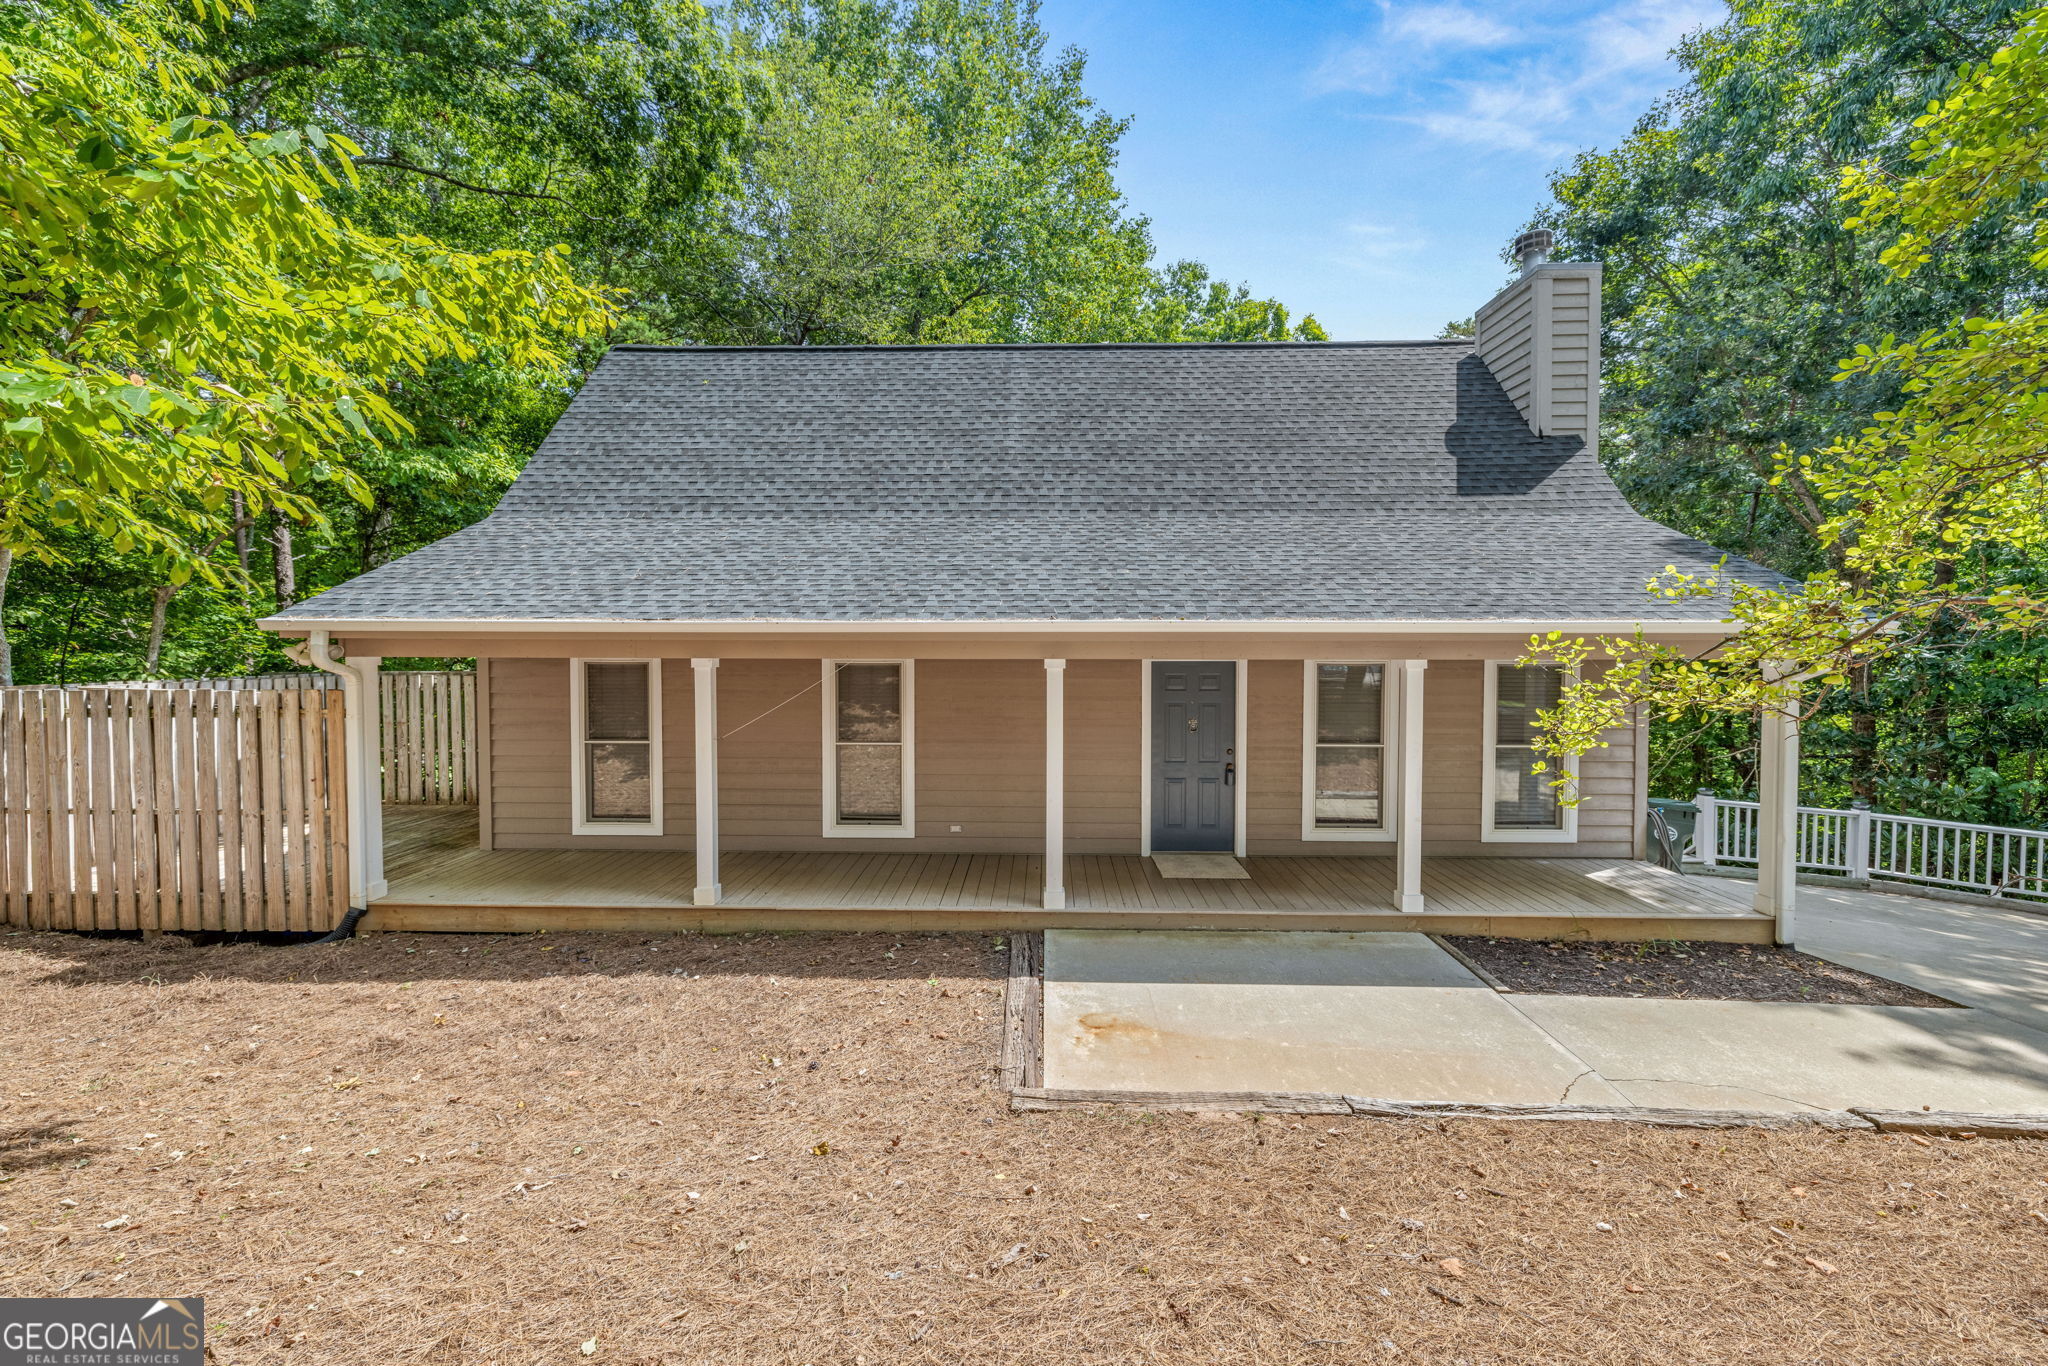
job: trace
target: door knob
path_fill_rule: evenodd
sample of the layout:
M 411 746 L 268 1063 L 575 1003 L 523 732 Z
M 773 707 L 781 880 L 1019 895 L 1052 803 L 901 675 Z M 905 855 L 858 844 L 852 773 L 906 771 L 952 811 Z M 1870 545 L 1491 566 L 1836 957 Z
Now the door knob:
M 1198 720 L 1190 718 L 1187 724 L 1187 729 L 1192 732 L 1198 730 Z
M 1234 763 L 1226 763 L 1223 774 L 1223 782 L 1226 787 L 1234 786 L 1234 771 L 1235 767 Z

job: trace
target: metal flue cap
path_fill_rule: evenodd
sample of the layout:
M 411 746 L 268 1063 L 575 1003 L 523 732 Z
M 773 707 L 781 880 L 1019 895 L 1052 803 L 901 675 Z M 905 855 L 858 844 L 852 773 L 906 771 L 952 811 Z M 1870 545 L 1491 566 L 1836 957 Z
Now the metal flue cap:
M 1513 245 L 1513 250 L 1522 270 L 1526 271 L 1549 260 L 1554 243 L 1554 234 L 1548 229 L 1535 229 L 1519 235 Z

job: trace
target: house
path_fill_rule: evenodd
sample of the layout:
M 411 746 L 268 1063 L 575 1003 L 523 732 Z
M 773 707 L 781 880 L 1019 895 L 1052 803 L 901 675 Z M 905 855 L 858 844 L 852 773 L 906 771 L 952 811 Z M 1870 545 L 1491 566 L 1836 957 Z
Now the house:
M 1720 555 L 1630 510 L 1598 463 L 1600 267 L 1547 261 L 1534 242 L 1520 274 L 1476 315 L 1476 339 L 1426 342 L 758 348 L 619 346 L 602 361 L 497 510 L 481 523 L 284 611 L 264 624 L 297 636 L 361 698 L 352 761 L 366 766 L 377 663 L 384 656 L 475 656 L 481 678 L 481 827 L 412 861 L 410 878 L 386 878 L 375 798 L 356 809 L 359 894 L 394 928 L 713 922 L 718 913 L 861 911 L 875 924 L 980 908 L 1042 923 L 1162 923 L 1162 911 L 1201 912 L 1205 923 L 1394 924 L 1552 934 L 1597 920 L 1603 933 L 1769 938 L 1791 883 L 1768 877 L 1756 903 L 1644 865 L 1647 755 L 1641 730 L 1620 730 L 1582 760 L 1576 805 L 1531 772 L 1531 721 L 1561 684 L 1553 670 L 1516 666 L 1532 631 L 1630 632 L 1704 651 L 1726 636 L 1724 601 L 1654 601 L 1644 583 L 1667 566 L 1704 572 Z

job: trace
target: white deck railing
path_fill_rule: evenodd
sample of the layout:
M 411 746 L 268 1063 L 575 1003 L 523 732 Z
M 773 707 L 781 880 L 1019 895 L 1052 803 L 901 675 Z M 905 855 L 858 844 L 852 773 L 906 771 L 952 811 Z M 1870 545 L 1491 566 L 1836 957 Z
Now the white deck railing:
M 1796 837 L 1798 867 L 1857 879 L 1882 878 L 1951 888 L 2002 897 L 2048 899 L 2048 831 L 1982 825 L 1881 813 L 1858 807 L 1847 810 L 1801 806 Z M 1702 792 L 1695 800 L 1700 809 L 1692 845 L 1693 855 L 1705 866 L 1758 862 L 1759 803 L 1721 799 Z

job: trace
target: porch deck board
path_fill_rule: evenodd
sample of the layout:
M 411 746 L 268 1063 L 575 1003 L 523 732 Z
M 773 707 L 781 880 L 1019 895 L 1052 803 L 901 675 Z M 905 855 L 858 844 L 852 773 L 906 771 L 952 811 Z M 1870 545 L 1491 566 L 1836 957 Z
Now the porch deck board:
M 687 852 L 615 850 L 480 850 L 474 807 L 389 807 L 386 820 L 388 894 L 377 905 L 419 914 L 438 908 L 580 908 L 649 911 L 692 909 L 696 860 Z M 765 911 L 1008 915 L 1038 911 L 1042 862 L 1037 856 L 938 853 L 726 852 L 721 862 L 725 908 Z M 1426 858 L 1423 881 L 1430 921 L 1490 922 L 1629 919 L 1650 925 L 1705 920 L 1769 923 L 1751 912 L 1744 884 L 1709 878 L 1686 878 L 1644 863 L 1607 858 Z M 1248 858 L 1249 879 L 1166 879 L 1149 858 L 1093 854 L 1068 857 L 1068 915 L 1178 916 L 1255 917 L 1372 917 L 1394 913 L 1391 858 L 1369 855 Z

